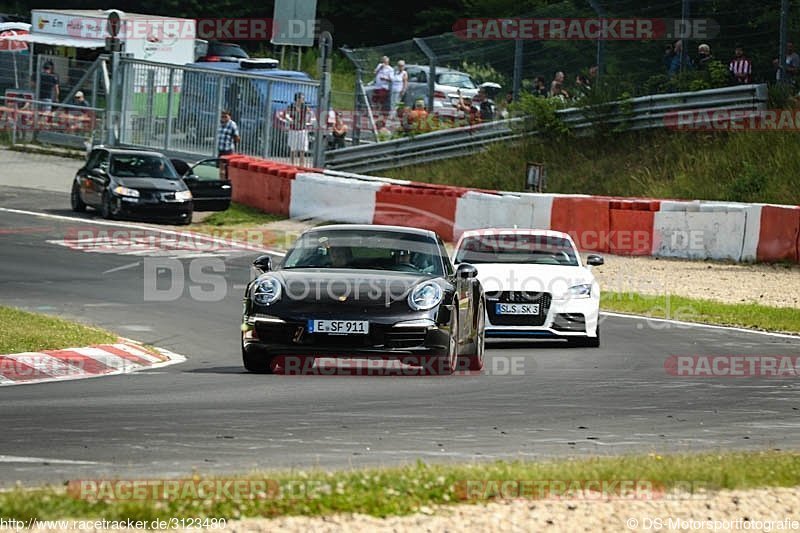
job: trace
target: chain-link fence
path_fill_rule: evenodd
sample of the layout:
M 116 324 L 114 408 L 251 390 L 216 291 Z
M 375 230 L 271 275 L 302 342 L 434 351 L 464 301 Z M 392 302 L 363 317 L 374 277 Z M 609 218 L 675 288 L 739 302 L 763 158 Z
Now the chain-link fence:
M 119 142 L 124 145 L 203 156 L 216 156 L 218 149 L 218 134 L 221 112 L 227 109 L 238 126 L 241 140 L 235 151 L 245 154 L 289 161 L 292 151 L 313 154 L 318 122 L 315 111 L 319 83 L 306 78 L 293 79 L 235 72 L 169 65 L 122 58 L 120 68 L 123 81 L 120 101 L 121 120 Z M 311 111 L 306 115 L 307 123 L 300 127 L 287 121 L 286 111 L 297 93 L 302 93 Z
M 103 139 L 108 74 L 101 65 L 102 61 L 82 61 L 66 57 L 40 54 L 32 58 L 27 53 L 0 53 L 0 77 L 4 82 L 0 115 L 6 140 L 14 144 L 33 142 L 71 147 L 83 150 L 86 146 Z
M 342 50 L 356 68 L 357 78 L 353 99 L 356 110 L 353 127 L 362 134 L 355 139 L 375 139 L 374 122 L 391 124 L 396 108 L 387 109 L 385 90 L 376 98 L 376 68 L 385 55 L 396 72 L 398 59 L 405 61 L 411 95 L 399 104 L 401 110 L 421 98 L 429 113 L 449 112 L 469 119 L 469 102 L 458 111 L 458 93 L 471 98 L 481 84 L 492 82 L 487 92 L 494 105 L 492 118 L 504 116 L 505 105 L 522 92 L 556 95 L 568 106 L 625 97 L 721 87 L 739 82 L 729 71 L 738 46 L 750 65 L 749 82 L 775 82 L 780 45 L 780 9 L 765 10 L 763 5 L 669 0 L 644 5 L 633 1 L 572 3 L 563 2 L 546 6 L 516 18 L 493 19 L 488 6 L 483 18 L 453 21 L 454 32 L 372 47 Z M 800 11 L 796 8 L 786 16 L 788 40 L 800 39 Z M 472 82 L 445 84 L 445 73 L 454 70 L 469 75 Z M 593 39 L 592 31 L 601 25 L 608 30 L 604 40 Z M 800 81 L 800 74 L 789 74 L 790 81 Z M 437 79 L 431 83 L 431 72 L 435 70 Z M 428 76 L 410 76 L 421 71 Z M 393 126 L 403 125 L 399 118 Z

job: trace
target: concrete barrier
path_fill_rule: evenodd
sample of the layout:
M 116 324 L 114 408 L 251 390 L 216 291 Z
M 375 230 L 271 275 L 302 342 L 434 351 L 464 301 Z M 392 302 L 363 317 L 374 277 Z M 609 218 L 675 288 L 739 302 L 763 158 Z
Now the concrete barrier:
M 298 173 L 292 183 L 289 215 L 293 218 L 368 224 L 372 223 L 375 215 L 376 195 L 383 186 L 380 182 L 374 182 L 313 173 Z

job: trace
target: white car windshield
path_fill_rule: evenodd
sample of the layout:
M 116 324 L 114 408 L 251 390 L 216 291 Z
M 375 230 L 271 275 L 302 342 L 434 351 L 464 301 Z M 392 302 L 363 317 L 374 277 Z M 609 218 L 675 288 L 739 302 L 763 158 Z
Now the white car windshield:
M 524 234 L 497 234 L 466 237 L 457 251 L 455 262 L 460 263 L 501 263 L 579 266 L 576 250 L 569 240 L 561 237 Z
M 475 89 L 476 85 L 468 75 L 463 73 L 448 72 L 437 75 L 439 85 L 440 84 L 459 88 L 470 89 Z

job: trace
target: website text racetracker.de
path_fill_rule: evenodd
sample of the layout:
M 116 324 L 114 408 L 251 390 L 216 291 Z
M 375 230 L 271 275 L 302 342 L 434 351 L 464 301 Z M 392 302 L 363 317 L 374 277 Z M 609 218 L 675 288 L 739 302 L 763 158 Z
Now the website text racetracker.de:
M 135 520 L 131 519 L 121 520 L 94 519 L 90 520 L 42 520 L 35 518 L 20 520 L 13 518 L 0 517 L 0 531 L 21 531 L 25 530 L 66 531 L 103 530 L 111 531 L 120 530 L 157 530 L 180 529 L 225 529 L 228 521 L 224 518 L 189 517 L 147 520 Z
M 284 21 L 279 21 L 268 18 L 212 18 L 182 19 L 159 17 L 138 17 L 124 20 L 119 29 L 118 39 L 156 40 L 167 43 L 172 41 L 197 39 L 232 41 L 257 40 L 261 41 L 268 40 L 275 36 L 294 39 L 305 38 L 314 38 L 324 31 L 333 31 L 333 25 L 325 19 L 291 19 Z M 106 22 L 96 17 L 73 17 L 66 21 L 66 30 L 69 37 L 102 39 L 107 36 Z
M 467 40 L 613 40 L 634 41 L 689 38 L 694 39 L 711 39 L 719 33 L 719 25 L 711 19 L 614 18 L 471 18 L 457 20 L 453 26 L 453 33 L 459 38 Z

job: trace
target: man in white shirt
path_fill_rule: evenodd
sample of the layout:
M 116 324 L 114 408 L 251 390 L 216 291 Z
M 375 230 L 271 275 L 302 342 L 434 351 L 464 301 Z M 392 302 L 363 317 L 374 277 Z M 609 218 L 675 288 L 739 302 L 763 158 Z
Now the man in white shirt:
M 376 88 L 374 97 L 375 101 L 384 111 L 388 111 L 390 102 L 389 100 L 392 83 L 392 77 L 394 72 L 390 64 L 389 56 L 383 56 L 380 63 L 375 67 L 375 86 Z

